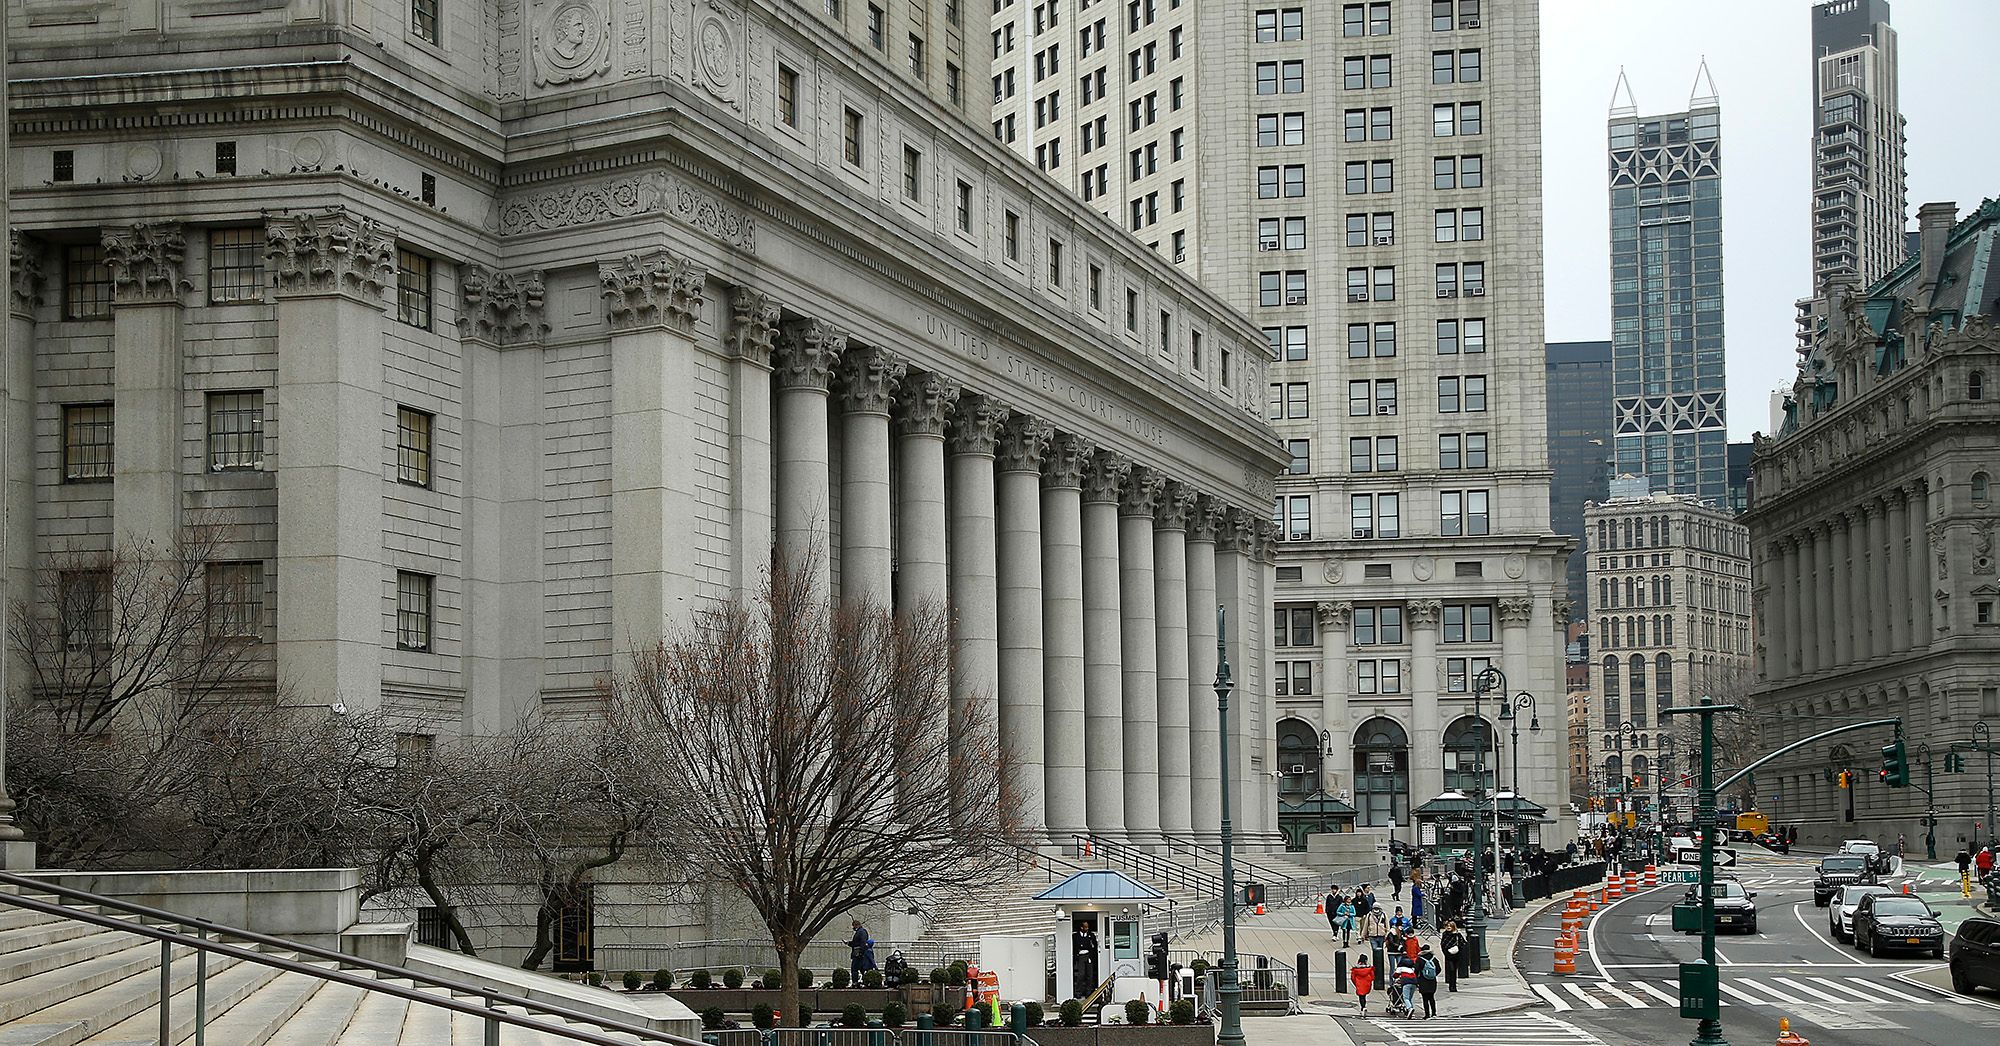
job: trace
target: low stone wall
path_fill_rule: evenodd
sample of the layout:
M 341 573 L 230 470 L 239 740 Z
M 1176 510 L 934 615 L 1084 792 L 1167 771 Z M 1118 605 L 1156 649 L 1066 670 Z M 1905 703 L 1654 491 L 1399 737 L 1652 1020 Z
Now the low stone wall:
M 331 949 L 340 947 L 340 935 L 358 920 L 361 874 L 356 868 L 321 869 L 86 872 L 36 872 L 34 877 L 75 889 L 224 925 Z
M 1029 1029 L 1028 1035 L 1041 1046 L 1213 1046 L 1215 1027 L 1207 1023 L 1196 1023 L 1191 1025 L 1150 1024 L 1142 1026 L 1122 1025 L 1065 1027 L 1057 1025 L 1045 1025 Z

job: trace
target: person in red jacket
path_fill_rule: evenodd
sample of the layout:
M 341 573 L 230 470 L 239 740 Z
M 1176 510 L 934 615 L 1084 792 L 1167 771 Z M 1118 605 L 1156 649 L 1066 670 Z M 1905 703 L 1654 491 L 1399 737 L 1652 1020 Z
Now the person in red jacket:
M 1367 954 L 1363 953 L 1358 957 L 1356 966 L 1350 970 L 1349 975 L 1357 997 L 1360 1013 L 1367 1014 L 1367 997 L 1373 988 L 1376 970 L 1371 964 Z

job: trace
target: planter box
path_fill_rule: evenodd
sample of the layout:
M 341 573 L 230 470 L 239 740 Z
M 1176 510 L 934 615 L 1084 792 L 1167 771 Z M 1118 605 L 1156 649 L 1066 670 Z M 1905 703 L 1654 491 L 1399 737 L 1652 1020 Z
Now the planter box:
M 1065 1027 L 1047 1024 L 1029 1030 L 1027 1034 L 1041 1046 L 1213 1046 L 1215 1027 L 1203 1021 L 1188 1025 L 1162 1025 L 1128 1026 L 1122 1025 Z
M 906 1005 L 913 1015 L 920 1009 L 927 1012 L 930 1007 L 940 999 L 940 986 L 925 984 L 907 985 L 897 989 Z
M 844 989 L 823 988 L 807 994 L 809 1002 L 816 1012 L 839 1013 L 845 1006 L 856 1004 L 863 1006 L 872 1017 L 878 1016 L 884 1005 L 898 998 L 897 992 L 887 989 L 848 988 Z
M 699 989 L 676 987 L 668 991 L 671 996 L 697 1014 L 710 1007 L 717 1007 L 730 1014 L 747 1013 L 754 1001 L 765 1001 L 761 999 L 747 1000 L 750 995 L 764 996 L 768 994 L 772 1005 L 776 1005 L 776 992 L 766 993 L 760 990 L 723 988 Z

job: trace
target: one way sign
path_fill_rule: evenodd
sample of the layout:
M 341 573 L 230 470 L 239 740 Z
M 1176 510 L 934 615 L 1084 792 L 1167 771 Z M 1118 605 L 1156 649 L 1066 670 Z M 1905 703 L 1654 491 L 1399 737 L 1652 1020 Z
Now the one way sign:
M 1717 867 L 1733 867 L 1737 860 L 1737 852 L 1734 848 L 1717 847 L 1715 851 L 1715 863 Z M 1676 862 L 1680 864 L 1699 865 L 1701 860 L 1701 851 L 1699 847 L 1684 848 L 1676 850 Z

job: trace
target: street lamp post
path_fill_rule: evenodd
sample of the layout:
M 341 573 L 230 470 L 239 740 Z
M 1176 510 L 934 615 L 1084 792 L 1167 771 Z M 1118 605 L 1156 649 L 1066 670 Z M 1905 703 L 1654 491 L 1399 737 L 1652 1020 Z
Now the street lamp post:
M 1220 728 L 1219 763 L 1221 782 L 1220 830 L 1223 897 L 1223 954 L 1217 986 L 1220 1019 L 1217 1046 L 1244 1046 L 1245 1040 L 1240 1018 L 1241 991 L 1235 929 L 1236 888 L 1233 861 L 1233 831 L 1230 813 L 1231 806 L 1229 696 L 1233 689 L 1226 649 L 1226 608 L 1218 605 L 1217 616 L 1218 665 L 1214 683 Z
M 1485 935 L 1487 910 L 1485 900 L 1485 856 L 1488 848 L 1487 823 L 1481 815 L 1487 793 L 1485 778 L 1485 757 L 1489 745 L 1497 749 L 1497 731 L 1490 728 L 1483 719 L 1482 704 L 1485 693 L 1490 689 L 1497 689 L 1504 696 L 1508 688 L 1506 677 L 1501 669 L 1489 666 L 1481 671 L 1474 679 L 1474 712 L 1475 730 L 1484 732 L 1474 767 L 1474 797 L 1473 909 L 1468 922 L 1468 944 L 1471 949 L 1470 968 L 1473 973 L 1484 972 L 1487 962 Z
M 1714 907 L 1715 851 L 1718 822 L 1713 767 L 1714 750 L 1713 717 L 1718 712 L 1741 710 L 1737 705 L 1716 705 L 1710 695 L 1703 695 L 1698 707 L 1661 709 L 1662 715 L 1691 714 L 1700 715 L 1701 739 L 1701 759 L 1696 817 L 1700 840 L 1699 919 L 1702 942 L 1702 963 L 1682 965 L 1682 1016 L 1699 1016 L 1698 1032 L 1689 1046 L 1728 1046 L 1720 1019 Z M 1691 979 L 1691 968 L 1700 968 L 1700 975 Z
M 1985 828 L 1989 841 L 1997 837 L 1994 820 L 1995 808 L 1994 748 L 1992 742 L 1990 724 L 1984 720 L 1973 723 L 1972 732 L 1974 743 L 1984 751 L 1986 758 L 1986 787 L 1987 795 Z
M 1631 787 L 1630 783 L 1633 772 L 1631 764 L 1624 757 L 1628 737 L 1636 755 L 1639 748 L 1638 729 L 1636 724 L 1629 720 L 1620 723 L 1616 729 L 1617 750 L 1620 756 L 1621 790 L 1628 798 L 1627 803 L 1634 808 L 1630 812 L 1637 814 L 1636 790 Z
M 1510 723 L 1510 749 L 1513 760 L 1511 790 L 1516 803 L 1514 847 L 1517 854 L 1525 854 L 1525 847 L 1518 821 L 1521 799 L 1519 774 L 1522 758 L 1518 740 L 1519 728 L 1517 709 L 1529 709 L 1531 717 L 1529 727 L 1532 736 L 1540 730 L 1536 698 L 1529 692 L 1523 691 L 1503 703 L 1499 718 Z

